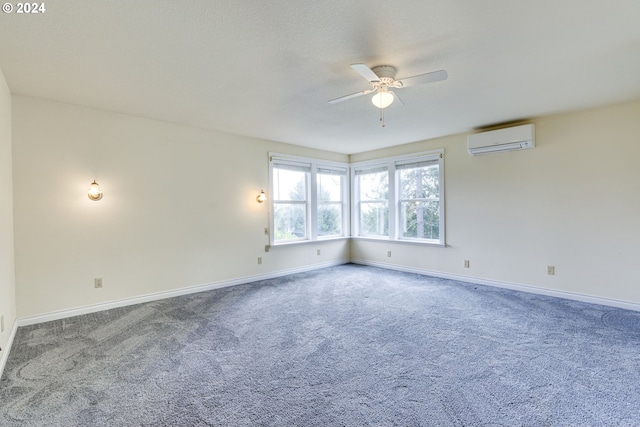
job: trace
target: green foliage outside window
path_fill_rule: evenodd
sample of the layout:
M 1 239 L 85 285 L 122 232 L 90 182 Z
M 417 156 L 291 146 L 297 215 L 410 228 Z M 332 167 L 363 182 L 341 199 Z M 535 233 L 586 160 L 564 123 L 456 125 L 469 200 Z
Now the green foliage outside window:
M 303 239 L 308 237 L 308 227 L 307 223 L 309 204 L 307 185 L 309 177 L 309 171 L 274 167 L 273 171 L 274 175 L 274 236 L 277 241 Z M 343 190 L 345 173 L 334 172 L 330 170 L 325 173 L 317 173 L 317 218 L 318 222 L 317 235 L 321 237 L 342 235 Z
M 318 199 L 318 236 L 334 236 L 342 234 L 342 205 L 344 175 L 328 171 L 324 173 L 320 172 L 317 175 Z
M 306 188 L 307 176 L 307 172 L 298 170 L 278 169 L 274 168 L 274 185 L 276 201 L 274 201 L 274 235 L 276 240 L 284 240 L 297 239 L 306 237 L 307 231 L 306 223 L 307 213 L 307 193 Z
M 360 234 L 364 236 L 388 236 L 389 232 L 389 210 L 388 201 L 389 187 L 388 170 L 384 170 L 370 173 L 365 173 L 358 175 L 360 193 L 359 197 L 360 203 Z
M 399 174 L 401 229 L 403 237 L 431 239 L 439 239 L 440 212 L 439 205 L 439 169 L 437 164 L 404 169 L 400 169 Z

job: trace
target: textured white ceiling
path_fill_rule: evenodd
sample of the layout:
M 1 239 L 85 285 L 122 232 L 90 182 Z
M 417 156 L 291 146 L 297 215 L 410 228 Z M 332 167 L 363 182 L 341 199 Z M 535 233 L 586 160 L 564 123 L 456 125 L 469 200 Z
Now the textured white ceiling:
M 354 153 L 471 130 L 480 126 L 640 98 L 640 1 L 636 0 L 407 0 L 394 2 L 379 0 L 270 1 L 160 0 L 45 0 L 46 13 L 37 15 L 0 14 L 0 64 L 12 92 L 123 113 L 345 153 Z M 372 66 L 387 64 L 397 67 L 399 78 L 441 69 L 449 71 L 448 81 L 399 90 L 404 106 L 396 102 L 385 112 L 386 128 L 379 127 L 378 114 L 367 95 L 330 106 L 327 100 L 368 88 L 367 82 L 348 66 L 358 61 Z

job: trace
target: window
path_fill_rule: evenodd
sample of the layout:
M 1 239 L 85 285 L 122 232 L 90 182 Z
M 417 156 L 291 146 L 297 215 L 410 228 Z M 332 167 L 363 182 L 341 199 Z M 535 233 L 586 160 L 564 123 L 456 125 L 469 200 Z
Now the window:
M 348 165 L 345 164 L 284 155 L 270 154 L 271 206 L 271 226 L 270 239 L 272 245 L 343 237 L 348 235 L 347 196 L 348 187 L 347 182 Z
M 358 196 L 359 227 L 360 235 L 367 236 L 388 236 L 389 228 L 389 188 L 388 169 L 385 165 L 380 167 L 367 168 L 355 170 L 355 185 Z
M 405 238 L 412 238 L 434 240 L 439 240 L 440 222 L 439 179 L 439 160 L 432 160 L 413 161 L 396 165 L 396 172 L 398 177 L 399 201 L 400 237 Z
M 344 224 L 344 209 L 347 169 L 332 169 L 324 167 L 317 167 L 317 193 L 318 201 L 317 205 L 318 231 L 318 237 L 343 236 Z
M 311 169 L 310 164 L 292 162 L 276 161 L 272 163 L 272 180 L 273 214 L 274 221 L 273 226 L 275 241 L 308 240 L 309 192 L 309 181 Z
M 439 151 L 420 153 L 409 156 L 401 156 L 368 162 L 357 163 L 353 165 L 353 223 L 357 237 L 382 238 L 389 240 L 403 240 L 444 245 L 444 204 L 442 195 L 443 187 L 443 149 Z

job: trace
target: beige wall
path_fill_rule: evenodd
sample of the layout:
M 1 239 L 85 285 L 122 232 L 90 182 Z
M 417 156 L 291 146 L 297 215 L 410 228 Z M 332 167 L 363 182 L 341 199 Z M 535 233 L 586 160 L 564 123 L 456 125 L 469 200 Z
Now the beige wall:
M 447 248 L 360 240 L 327 242 L 274 248 L 266 254 L 267 206 L 255 203 L 256 192 L 268 186 L 268 150 L 346 162 L 347 156 L 19 96 L 13 96 L 13 132 L 16 283 L 18 315 L 23 317 L 204 284 L 250 278 L 352 259 L 412 269 L 532 286 L 639 303 L 640 295 L 634 263 L 638 256 L 640 195 L 640 102 L 536 119 L 537 149 L 475 157 L 466 154 L 466 133 L 352 156 L 355 161 L 445 147 Z M 90 202 L 85 193 L 94 178 L 101 184 L 105 195 L 100 202 Z M 103 277 L 104 289 L 95 290 L 93 278 Z M 556 265 L 556 276 L 546 275 L 547 265 Z M 462 268 L 464 259 L 470 260 L 471 269 Z
M 268 151 L 275 151 L 347 162 L 347 156 L 112 113 L 14 95 L 13 99 L 16 287 L 18 315 L 24 317 L 193 286 L 239 279 L 349 260 L 349 242 L 345 240 L 276 248 L 265 254 L 264 247 L 269 241 L 263 230 L 268 224 L 267 204 L 259 204 L 254 200 L 261 188 L 268 189 Z M 105 196 L 98 203 L 87 199 L 87 189 L 94 178 L 101 186 Z M 103 277 L 103 289 L 94 289 L 95 277 Z M 258 266 L 257 257 L 263 257 L 263 264 Z M 321 257 L 315 252 L 322 247 Z
M 423 247 L 416 245 L 370 242 L 359 239 L 352 242 L 352 259 L 531 286 L 640 303 L 640 287 L 637 264 L 640 253 L 640 101 L 587 111 L 544 117 L 536 120 L 536 149 L 474 157 L 466 152 L 466 134 L 459 135 L 351 156 L 351 162 L 445 147 L 446 223 L 447 248 Z M 556 266 L 556 276 L 547 275 L 547 265 Z M 463 268 L 463 260 L 470 260 L 470 269 Z M 387 257 L 387 250 L 392 250 L 392 258 Z
M 11 95 L 3 75 L 0 70 L 0 315 L 4 315 L 4 331 L 0 333 L 0 348 L 6 349 L 16 317 L 16 306 L 14 269 L 13 207 L 12 168 L 12 149 L 11 140 L 12 136 L 11 119 Z M 2 367 L 0 365 L 0 374 Z

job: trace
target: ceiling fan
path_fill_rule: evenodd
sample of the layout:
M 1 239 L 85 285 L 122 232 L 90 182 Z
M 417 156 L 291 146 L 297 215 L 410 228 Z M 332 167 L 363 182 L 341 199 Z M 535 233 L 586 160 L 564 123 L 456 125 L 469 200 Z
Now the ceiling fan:
M 391 105 L 397 96 L 391 89 L 399 89 L 422 84 L 446 80 L 448 77 L 447 71 L 443 70 L 436 71 L 396 80 L 396 68 L 392 66 L 386 65 L 377 66 L 373 68 L 369 68 L 366 64 L 357 63 L 350 66 L 368 81 L 372 88 L 327 101 L 332 104 L 375 92 L 371 100 L 374 106 L 380 109 L 381 113 L 380 120 L 384 128 L 384 121 L 383 110 Z

